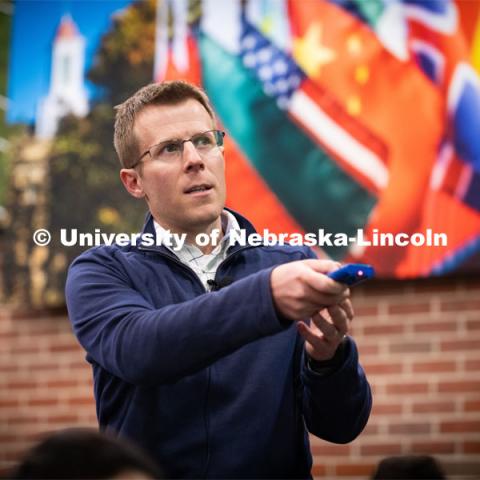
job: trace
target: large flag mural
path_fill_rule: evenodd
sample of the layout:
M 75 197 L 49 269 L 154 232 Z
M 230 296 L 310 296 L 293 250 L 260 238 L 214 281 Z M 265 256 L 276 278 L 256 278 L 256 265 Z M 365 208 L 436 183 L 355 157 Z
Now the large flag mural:
M 77 124 L 56 106 L 54 86 L 46 97 L 37 99 L 36 131 L 59 132 L 63 140 L 56 143 L 50 168 L 62 174 L 52 184 L 57 195 L 67 195 L 69 165 L 62 163 L 62 152 L 73 150 L 72 136 L 77 130 L 84 136 L 74 157 L 84 170 L 94 186 L 94 166 L 104 157 L 113 158 L 108 140 L 87 148 L 89 127 L 94 138 L 112 127 L 108 122 L 98 129 L 95 125 L 109 117 L 109 109 L 147 81 L 185 79 L 201 86 L 211 99 L 221 127 L 226 131 L 227 205 L 249 217 L 260 232 L 315 234 L 324 240 L 317 253 L 343 261 L 372 263 L 381 277 L 407 278 L 480 271 L 480 3 L 446 0 L 149 0 L 138 2 L 115 0 L 115 12 L 109 12 L 106 3 L 79 2 L 50 22 L 56 30 L 51 68 L 53 76 L 59 42 L 75 42 L 76 55 L 85 48 L 80 32 L 94 27 L 81 10 L 96 7 L 112 17 L 104 33 L 97 46 L 87 46 L 85 76 L 102 87 L 90 94 L 90 111 L 82 110 Z M 25 92 L 16 87 L 19 77 L 25 85 L 30 75 L 21 72 L 15 60 L 20 41 L 33 23 L 27 7 L 20 2 L 14 24 L 9 95 L 14 103 L 25 100 Z M 96 198 L 96 220 L 125 228 L 127 215 L 114 201 L 109 188 L 97 189 L 94 194 L 85 191 L 84 198 Z M 68 208 L 64 218 L 76 218 L 78 208 Z M 439 233 L 439 245 L 422 244 Z M 85 60 L 76 58 L 77 78 Z M 79 95 L 73 94 L 65 100 L 75 106 Z M 48 108 L 55 113 L 54 123 L 48 123 Z M 349 241 L 332 242 L 338 233 Z M 58 79 L 64 68 L 58 64 Z M 19 122 L 12 113 L 9 121 Z
M 187 22 L 188 1 L 160 2 L 157 25 L 166 24 L 169 12 L 172 26 L 171 47 L 166 46 L 165 29 L 157 28 L 157 51 L 165 48 L 164 60 L 171 65 L 156 71 L 156 80 L 176 78 L 199 79 L 212 100 L 220 119 L 233 141 L 227 152 L 227 165 L 233 164 L 235 175 L 230 182 L 232 206 L 248 211 L 259 227 L 316 232 L 319 228 L 332 233 L 344 232 L 351 238 L 360 227 L 368 241 L 344 247 L 324 245 L 324 253 L 335 258 L 373 263 L 384 276 L 406 277 L 435 275 L 479 268 L 480 228 L 480 93 L 479 80 L 470 59 L 470 47 L 462 30 L 460 6 L 451 1 L 406 0 L 402 2 L 305 0 L 233 2 L 205 0 L 197 22 Z M 448 241 L 436 246 L 401 245 L 382 246 L 374 243 L 382 233 L 411 235 L 428 232 L 444 233 Z M 256 195 L 240 184 L 256 184 Z M 262 208 L 262 197 L 268 198 L 268 208 Z

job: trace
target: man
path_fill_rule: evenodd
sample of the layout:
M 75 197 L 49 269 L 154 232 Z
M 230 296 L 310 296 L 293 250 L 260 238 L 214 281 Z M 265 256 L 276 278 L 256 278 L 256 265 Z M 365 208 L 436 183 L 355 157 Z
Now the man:
M 163 474 L 157 465 L 134 445 L 122 439 L 90 429 L 77 428 L 58 431 L 50 434 L 25 453 L 19 465 L 16 466 L 8 477 L 15 480 L 72 479 L 84 480 L 88 479 L 147 480 L 163 478 Z
M 334 261 L 318 260 L 308 248 L 286 246 L 270 247 L 229 244 L 228 238 L 238 229 L 254 232 L 252 225 L 240 215 L 224 208 L 225 196 L 223 133 L 217 131 L 211 106 L 202 91 L 184 81 L 147 85 L 118 107 L 115 128 L 115 145 L 122 167 L 120 177 L 129 194 L 146 200 L 150 212 L 142 234 L 153 234 L 167 244 L 171 234 L 185 235 L 186 242 L 167 246 L 102 246 L 87 251 L 70 266 L 66 289 L 68 309 L 75 332 L 93 367 L 98 418 L 101 428 L 113 430 L 140 443 L 166 471 L 166 477 L 199 478 L 309 478 L 311 461 L 307 430 L 325 440 L 341 443 L 352 441 L 365 427 L 371 408 L 371 394 L 352 339 L 347 335 L 353 316 L 348 289 L 324 275 L 339 267 Z M 212 235 L 208 245 L 194 245 L 200 233 Z

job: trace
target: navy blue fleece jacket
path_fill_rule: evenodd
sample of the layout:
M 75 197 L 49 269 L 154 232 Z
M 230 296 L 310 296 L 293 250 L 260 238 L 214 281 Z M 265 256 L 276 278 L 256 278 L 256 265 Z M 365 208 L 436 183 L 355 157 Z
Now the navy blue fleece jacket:
M 66 287 L 67 306 L 74 330 L 93 368 L 97 415 L 102 429 L 110 429 L 137 442 L 162 466 L 168 478 L 306 478 L 310 477 L 311 459 L 307 431 L 327 441 L 343 444 L 354 439 L 365 427 L 371 408 L 371 394 L 352 339 L 347 340 L 344 363 L 328 375 L 319 375 L 309 369 L 305 361 L 303 343 L 294 326 L 277 316 L 270 291 L 270 274 L 273 267 L 283 263 L 315 257 L 308 248 L 287 246 L 269 247 L 245 247 L 234 245 L 216 273 L 216 281 L 229 277 L 234 283 L 216 292 L 207 292 L 194 272 L 164 247 L 131 246 L 104 246 L 90 249 L 75 260 L 70 267 Z M 240 226 L 251 233 L 254 227 L 236 213 Z M 154 234 L 153 222 L 150 216 L 143 232 Z

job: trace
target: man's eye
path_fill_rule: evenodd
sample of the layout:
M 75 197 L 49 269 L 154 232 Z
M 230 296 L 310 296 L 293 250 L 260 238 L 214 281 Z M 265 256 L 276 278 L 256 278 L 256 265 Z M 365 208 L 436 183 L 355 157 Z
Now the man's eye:
M 200 135 L 194 138 L 193 141 L 195 147 L 205 147 L 212 146 L 214 143 L 213 135 L 209 135 L 205 134 L 204 135 Z
M 177 142 L 172 142 L 167 144 L 166 144 L 161 147 L 160 154 L 169 154 L 176 153 L 180 151 L 180 144 Z

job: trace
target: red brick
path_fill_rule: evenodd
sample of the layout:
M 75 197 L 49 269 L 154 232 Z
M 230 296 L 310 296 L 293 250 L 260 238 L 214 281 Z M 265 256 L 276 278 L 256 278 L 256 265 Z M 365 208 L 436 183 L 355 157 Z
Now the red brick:
M 432 344 L 428 342 L 403 342 L 399 343 L 390 345 L 389 349 L 391 353 L 423 353 L 430 352 L 432 348 Z
M 0 408 L 6 408 L 17 407 L 21 404 L 20 403 L 19 399 L 13 399 L 9 400 L 0 400 Z
M 367 423 L 367 425 L 363 431 L 362 433 L 362 437 L 367 436 L 373 436 L 378 434 L 379 432 L 379 426 L 374 424 L 371 422 L 369 423 Z
M 28 325 L 24 325 L 28 328 L 21 328 L 17 330 L 19 336 L 23 342 L 27 340 L 31 342 L 37 342 L 40 338 L 45 346 L 49 344 L 54 343 L 65 342 L 65 338 L 68 342 L 70 340 L 65 334 L 57 329 L 50 326 L 35 325 L 33 322 Z
M 399 395 L 422 394 L 428 392 L 428 385 L 425 383 L 402 383 L 398 384 L 393 384 L 387 385 L 387 394 Z
M 414 324 L 413 328 L 415 332 L 421 333 L 426 332 L 449 332 L 457 330 L 458 324 L 451 320 L 446 322 L 426 322 Z
M 440 343 L 440 347 L 442 351 L 464 351 L 468 350 L 477 351 L 480 349 L 480 340 L 473 340 L 467 339 L 469 340 L 454 340 L 444 341 Z
M 326 474 L 326 467 L 325 465 L 315 464 L 312 467 L 311 473 L 313 477 L 318 477 L 327 475 Z
M 379 444 L 373 444 L 363 445 L 359 448 L 362 456 L 376 456 L 380 455 L 384 456 L 391 455 L 399 455 L 402 451 L 402 446 L 400 443 L 390 444 L 383 443 Z
M 440 431 L 443 433 L 459 433 L 476 432 L 480 432 L 480 421 L 465 421 L 460 420 L 456 421 L 448 421 L 440 423 Z
M 417 363 L 413 364 L 413 372 L 417 373 L 442 372 L 452 372 L 456 370 L 456 363 L 453 361 L 432 361 L 428 362 Z
M 313 455 L 323 456 L 327 457 L 328 456 L 348 456 L 351 451 L 350 445 L 331 445 L 325 444 L 317 445 L 313 444 L 311 448 Z
M 49 347 L 49 351 L 53 353 L 66 352 L 81 352 L 81 349 L 79 345 L 75 343 L 73 343 L 73 338 L 71 344 L 56 345 L 52 345 Z
M 340 464 L 336 466 L 336 476 L 351 476 L 355 477 L 362 476 L 371 476 L 374 471 L 375 471 L 376 465 L 375 463 L 366 464 L 360 463 L 353 463 L 349 464 Z
M 2 364 L 4 365 L 0 365 L 0 372 L 18 372 L 20 369 L 19 365 L 13 364 L 7 365 L 9 364 Z
M 28 405 L 33 407 L 40 406 L 48 406 L 57 405 L 59 404 L 59 400 L 55 398 L 38 398 L 36 399 L 32 399 L 28 401 Z
M 399 423 L 397 424 L 390 424 L 388 429 L 389 433 L 394 434 L 406 434 L 410 435 L 415 434 L 421 434 L 430 433 L 431 429 L 431 425 L 427 423 Z
M 72 398 L 68 400 L 68 404 L 73 405 L 94 405 L 94 400 L 93 396 L 88 396 L 90 397 L 78 397 Z
M 414 413 L 432 413 L 451 412 L 455 412 L 455 402 L 442 402 L 434 401 L 436 402 L 418 403 L 414 403 L 412 408 Z
M 65 414 L 61 415 L 57 414 L 58 415 L 49 415 L 47 419 L 49 423 L 69 424 L 73 424 L 77 423 L 79 419 L 78 415 L 70 414 Z
M 390 363 L 371 363 L 361 362 L 367 374 L 372 375 L 394 374 L 403 372 L 403 364 L 399 363 L 394 364 Z
M 380 404 L 374 401 L 373 405 L 372 414 L 373 416 L 382 415 L 397 415 L 401 414 L 403 410 L 403 406 L 400 404 L 396 404 L 390 403 Z
M 0 322 L 6 322 L 11 319 L 11 310 L 3 307 L 0 307 Z
M 440 382 L 438 386 L 438 392 L 480 392 L 480 382 L 468 381 L 458 381 L 454 382 Z
M 84 360 L 80 360 L 78 361 L 72 362 L 68 364 L 68 368 L 70 369 L 79 370 L 89 370 L 87 371 L 91 372 L 91 365 L 89 364 Z
M 417 454 L 427 454 L 431 455 L 442 454 L 449 454 L 455 452 L 455 442 L 430 441 L 428 442 L 414 442 L 412 445 L 412 450 Z
M 17 325 L 21 323 L 22 320 L 26 320 L 30 321 L 34 319 L 38 320 L 39 315 L 39 311 L 35 311 L 31 309 L 23 308 L 15 308 L 15 309 L 11 311 L 11 319 L 16 320 L 14 321 L 18 324 Z
M 32 416 L 34 415 L 27 416 L 23 416 L 15 415 L 8 418 L 8 424 L 32 424 L 39 423 L 40 420 L 38 416 Z
M 399 334 L 404 332 L 405 328 L 404 324 L 378 324 L 380 325 L 366 326 L 364 328 L 364 335 L 386 335 Z
M 442 311 L 450 312 L 454 312 L 470 310 L 480 310 L 480 300 L 472 299 L 469 300 L 465 299 L 459 300 L 445 300 L 441 302 L 440 307 Z
M 34 354 L 38 355 L 42 350 L 42 348 L 37 344 L 33 345 L 23 346 L 19 346 L 15 347 L 15 352 L 14 350 L 15 355 L 27 354 Z
M 0 332 L 0 339 L 10 340 L 16 338 L 18 338 L 20 335 L 15 331 L 8 331 L 4 332 Z
M 462 450 L 464 453 L 471 454 L 480 454 L 480 441 L 467 441 L 463 443 Z
M 7 383 L 7 389 L 16 390 L 14 389 L 28 390 L 37 389 L 35 388 L 39 385 L 35 382 L 33 381 L 26 381 L 14 380 L 16 381 L 11 381 Z
M 96 415 L 93 410 L 91 414 L 84 417 L 84 420 L 82 420 L 82 425 L 88 426 L 89 425 L 95 428 L 98 426 L 98 420 Z
M 480 359 L 477 359 L 473 360 L 467 360 L 465 363 L 465 369 L 468 371 L 475 371 L 480 370 Z
M 24 438 L 29 441 L 37 443 L 46 438 L 52 435 L 56 430 L 52 429 L 51 430 L 43 431 L 37 431 L 27 434 L 24 435 Z
M 376 305 L 360 305 L 354 304 L 354 309 L 355 317 L 370 316 L 377 316 L 378 314 L 378 306 Z
M 379 351 L 379 349 L 378 345 L 359 345 L 359 349 L 360 353 L 361 356 L 366 355 L 377 355 Z
M 480 400 L 466 400 L 464 404 L 464 411 L 469 412 L 476 411 L 480 411 Z
M 393 304 L 388 306 L 388 314 L 406 314 L 421 313 L 430 312 L 431 308 L 430 304 L 425 302 L 426 303 L 407 303 Z
M 56 380 L 48 381 L 46 385 L 50 388 L 65 388 L 74 387 L 80 384 L 79 379 L 74 379 L 76 380 Z
M 470 320 L 466 322 L 466 326 L 467 330 L 471 331 L 475 331 L 480 330 L 480 319 L 476 320 Z

